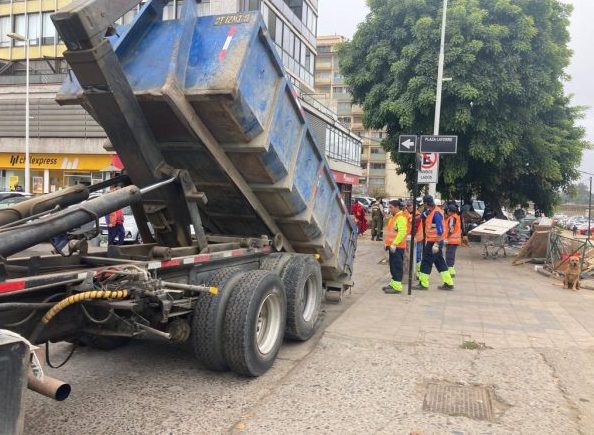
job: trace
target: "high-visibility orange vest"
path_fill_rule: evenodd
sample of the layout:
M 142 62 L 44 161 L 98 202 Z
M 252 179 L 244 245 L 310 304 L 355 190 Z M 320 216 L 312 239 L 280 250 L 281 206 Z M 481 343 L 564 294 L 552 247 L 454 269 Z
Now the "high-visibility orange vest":
M 446 233 L 447 243 L 450 245 L 461 245 L 462 240 L 461 217 L 457 214 L 450 214 L 446 220 Z
M 419 218 L 419 221 L 416 230 L 415 237 L 415 241 L 418 242 L 416 243 L 423 242 L 423 223 L 419 212 L 417 212 L 417 216 L 415 219 Z
M 433 222 L 434 215 L 437 213 L 441 214 L 442 218 L 443 225 L 445 225 L 445 220 L 443 220 L 443 211 L 439 207 L 435 207 L 428 215 L 425 220 L 425 242 L 438 242 L 444 239 L 446 232 L 445 227 L 442 236 L 438 235 L 436 226 Z
M 395 239 L 398 235 L 397 224 L 397 220 L 400 218 L 406 218 L 402 211 L 396 214 L 388 219 L 386 226 L 384 230 L 384 241 L 386 247 L 390 247 Z M 397 246 L 397 248 L 406 248 L 406 234 L 403 239 Z
M 410 234 L 412 230 L 412 217 L 411 213 L 407 210 L 405 209 L 403 212 L 407 220 L 407 234 Z

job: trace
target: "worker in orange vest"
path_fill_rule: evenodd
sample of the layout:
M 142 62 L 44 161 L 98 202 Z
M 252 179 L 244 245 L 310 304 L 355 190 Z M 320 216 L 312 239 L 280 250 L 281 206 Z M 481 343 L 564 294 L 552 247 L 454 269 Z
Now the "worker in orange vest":
M 107 215 L 109 216 L 108 225 L 108 245 L 120 245 L 124 243 L 125 236 L 124 217 L 122 210 L 117 210 Z
M 414 218 L 413 220 L 412 214 L 413 208 L 413 204 L 411 200 L 409 200 L 406 205 L 408 213 L 409 219 L 409 236 L 410 232 L 414 232 L 415 254 L 415 275 L 418 281 L 419 277 L 422 256 L 423 236 L 423 231 L 421 223 L 421 211 L 418 207 Z
M 446 209 L 446 244 L 447 242 L 445 259 L 449 272 L 452 277 L 455 277 L 456 273 L 455 268 L 454 269 L 457 248 L 462 244 L 462 232 L 461 217 L 455 204 L 449 204 Z
M 405 214 L 403 201 L 398 200 L 393 200 L 389 202 L 389 210 L 392 215 L 388 220 L 384 232 L 385 249 L 389 251 L 389 263 L 391 276 L 391 280 L 389 285 L 383 288 L 384 292 L 390 294 L 397 294 L 401 293 L 403 288 L 402 281 L 403 277 L 404 255 L 406 247 L 406 237 L 408 233 L 408 221 Z
M 454 282 L 449 272 L 448 267 L 443 256 L 441 243 L 444 239 L 445 235 L 443 210 L 436 206 L 433 196 L 427 195 L 422 199 L 426 210 L 421 214 L 422 220 L 423 236 L 424 242 L 423 253 L 419 277 L 419 285 L 415 287 L 418 290 L 428 290 L 430 273 L 434 264 L 441 276 L 443 284 L 438 288 L 442 290 L 454 290 Z

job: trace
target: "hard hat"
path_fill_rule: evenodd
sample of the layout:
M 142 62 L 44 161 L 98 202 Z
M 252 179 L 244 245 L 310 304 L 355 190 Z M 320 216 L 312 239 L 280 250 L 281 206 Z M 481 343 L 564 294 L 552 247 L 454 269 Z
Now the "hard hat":
M 436 204 L 435 203 L 433 196 L 429 195 L 425 195 L 423 198 L 423 204 L 426 204 L 431 206 Z

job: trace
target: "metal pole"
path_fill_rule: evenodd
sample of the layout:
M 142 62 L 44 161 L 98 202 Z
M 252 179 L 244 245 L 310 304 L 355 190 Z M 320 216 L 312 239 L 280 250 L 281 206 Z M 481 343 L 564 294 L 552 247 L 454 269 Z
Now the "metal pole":
M 30 86 L 30 57 L 29 53 L 30 49 L 29 38 L 29 31 L 28 16 L 26 16 L 26 39 L 25 43 L 26 57 L 26 85 L 25 128 L 25 180 L 24 191 L 31 193 L 30 184 L 30 156 L 29 152 L 30 148 L 29 146 L 30 130 L 30 104 L 29 100 Z
M 590 241 L 590 221 L 592 218 L 592 176 L 590 176 L 590 189 L 588 197 L 588 234 L 586 238 L 586 246 Z
M 418 183 L 419 159 L 420 155 L 417 153 L 415 153 L 415 171 L 414 175 L 412 197 L 413 195 L 413 209 L 411 219 L 410 251 L 409 265 L 408 288 L 408 295 L 412 295 L 413 269 L 415 264 L 414 259 L 416 249 L 414 237 L 415 235 L 415 223 L 416 213 L 417 209 L 416 200 L 418 193 Z
M 433 135 L 439 135 L 440 125 L 440 118 L 442 94 L 443 74 L 445 53 L 445 44 L 446 24 L 448 0 L 444 0 L 443 5 L 441 33 L 440 50 L 438 64 L 438 70 L 435 109 L 434 128 Z M 435 195 L 436 191 L 436 183 L 429 183 L 429 195 Z

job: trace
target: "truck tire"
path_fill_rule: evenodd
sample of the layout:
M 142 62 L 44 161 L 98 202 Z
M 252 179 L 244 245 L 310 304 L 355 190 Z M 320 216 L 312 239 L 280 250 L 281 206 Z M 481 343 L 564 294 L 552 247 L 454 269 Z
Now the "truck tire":
M 282 271 L 288 262 L 293 256 L 293 255 L 285 253 L 273 253 L 268 255 L 262 260 L 261 264 L 260 269 L 264 270 L 275 271 L 280 275 Z
M 280 274 L 285 290 L 287 298 L 287 323 L 284 337 L 298 341 L 306 341 L 315 333 L 320 317 L 324 292 L 320 265 L 311 255 L 293 255 Z
M 225 314 L 223 334 L 223 344 L 225 359 L 231 369 L 239 374 L 253 377 L 262 375 L 271 367 L 277 355 L 283 340 L 286 317 L 286 298 L 283 285 L 278 275 L 269 271 L 257 270 L 242 273 L 238 281 L 231 292 Z
M 229 297 L 233 288 L 240 276 L 241 269 L 236 266 L 219 270 L 210 277 L 208 285 L 219 288 L 217 295 L 201 293 L 198 298 L 194 311 L 192 321 L 192 334 L 191 343 L 196 359 L 209 370 L 220 371 L 225 371 L 229 370 L 223 353 L 222 340 L 225 311 Z

